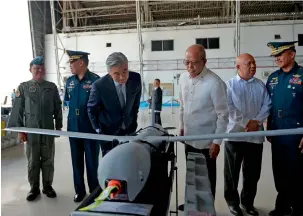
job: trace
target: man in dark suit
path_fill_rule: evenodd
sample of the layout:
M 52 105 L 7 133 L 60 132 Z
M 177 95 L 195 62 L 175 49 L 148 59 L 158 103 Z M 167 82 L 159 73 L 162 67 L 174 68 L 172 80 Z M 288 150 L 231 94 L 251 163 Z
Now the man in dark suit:
M 128 71 L 128 60 L 125 55 L 119 52 L 115 52 L 107 57 L 106 63 L 108 74 L 96 81 L 92 86 L 87 106 L 89 118 L 93 127 L 98 134 L 117 135 L 127 135 L 135 132 L 137 128 L 137 118 L 139 109 L 142 85 L 141 84 L 141 77 L 139 73 Z M 101 147 L 103 156 L 113 148 L 112 142 L 102 142 Z
M 155 79 L 153 84 L 154 88 L 153 90 L 151 99 L 149 101 L 150 105 L 149 106 L 150 109 L 152 109 L 152 99 L 154 95 L 154 101 L 155 105 L 154 110 L 155 108 L 155 123 L 161 125 L 162 125 L 161 119 L 162 101 L 162 94 L 163 96 L 162 89 L 160 87 L 160 81 L 159 79 Z

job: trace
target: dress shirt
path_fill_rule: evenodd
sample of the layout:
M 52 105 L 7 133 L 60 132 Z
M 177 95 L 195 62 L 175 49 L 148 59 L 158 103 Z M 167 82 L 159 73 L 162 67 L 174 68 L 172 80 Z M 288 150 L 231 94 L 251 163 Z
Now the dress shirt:
M 205 67 L 197 77 L 193 78 L 190 77 L 188 72 L 181 74 L 179 81 L 180 85 L 180 129 L 184 129 L 184 135 L 195 135 L 212 134 L 225 133 L 228 125 L 228 108 L 227 101 L 226 86 L 219 76 Z M 210 140 L 188 141 L 187 143 L 199 149 L 209 148 L 209 145 L 213 143 L 221 145 L 222 139 L 216 139 L 214 140 Z
M 229 111 L 229 122 L 227 130 L 228 133 L 237 132 L 244 132 L 247 124 L 250 120 L 258 120 L 260 124 L 259 130 L 264 130 L 263 123 L 267 118 L 269 114 L 271 106 L 271 101 L 268 93 L 266 89 L 265 85 L 261 80 L 256 78 L 252 78 L 247 81 L 243 80 L 239 75 L 237 75 L 231 79 L 227 83 L 227 92 Z M 225 139 L 231 141 L 237 141 L 255 143 L 264 143 L 264 137 L 250 137 L 248 136 L 244 138 L 239 138 Z

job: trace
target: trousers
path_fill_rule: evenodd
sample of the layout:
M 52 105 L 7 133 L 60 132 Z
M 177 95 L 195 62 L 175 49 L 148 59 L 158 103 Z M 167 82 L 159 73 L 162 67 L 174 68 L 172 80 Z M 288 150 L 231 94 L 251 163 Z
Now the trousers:
M 87 177 L 90 194 L 92 191 L 99 186 L 97 174 L 98 167 L 99 161 L 99 154 L 100 150 L 98 141 L 94 140 L 82 139 L 74 138 L 70 138 L 70 143 L 72 163 L 73 169 L 74 187 L 76 194 L 82 194 L 86 193 L 85 191 L 84 176 L 84 157 L 85 155 L 85 160 Z
M 257 185 L 260 178 L 261 172 L 262 162 L 263 148 L 263 144 L 259 144 L 244 142 L 239 142 L 227 141 L 225 143 L 224 166 L 224 196 L 228 205 L 231 206 L 239 206 L 241 200 L 242 205 L 249 207 L 253 207 L 254 201 L 257 191 Z M 241 192 L 241 197 L 239 197 L 238 188 L 239 176 L 241 167 L 242 165 L 243 181 L 243 188 Z
M 155 123 L 161 125 L 162 125 L 161 116 L 161 112 L 155 112 Z
M 54 137 L 50 136 L 41 135 L 27 134 L 26 154 L 28 161 L 28 180 L 31 188 L 39 188 L 40 184 L 40 168 L 42 171 L 42 179 L 43 187 L 52 186 L 54 175 L 54 162 L 55 150 Z
M 276 199 L 275 208 L 282 211 L 292 206 L 294 213 L 303 214 L 303 189 L 302 185 L 303 179 L 303 154 L 299 151 L 302 150 L 298 148 L 301 138 L 300 136 L 285 136 L 281 137 L 276 137 L 272 138 L 272 163 L 275 186 L 278 193 Z

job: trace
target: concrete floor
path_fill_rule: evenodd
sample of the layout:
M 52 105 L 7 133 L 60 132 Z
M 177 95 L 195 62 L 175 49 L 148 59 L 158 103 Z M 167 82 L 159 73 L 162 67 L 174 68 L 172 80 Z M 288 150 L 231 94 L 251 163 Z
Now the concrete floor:
M 56 199 L 50 199 L 42 195 L 36 202 L 26 202 L 26 196 L 30 188 L 27 179 L 27 161 L 24 152 L 24 145 L 19 145 L 2 151 L 1 164 L 2 175 L 1 198 L 2 216 L 51 216 L 55 215 L 62 216 L 66 216 L 76 208 L 78 204 L 73 203 L 74 192 L 71 161 L 69 144 L 68 139 L 64 137 L 56 138 L 55 174 L 54 182 L 53 186 L 58 195 Z M 276 193 L 272 174 L 270 146 L 267 142 L 264 146 L 262 174 L 259 184 L 257 196 L 255 202 L 256 209 L 259 209 L 260 215 L 267 215 L 274 205 Z M 223 172 L 223 159 L 224 153 L 222 149 L 218 158 L 217 169 L 217 190 L 215 206 L 218 215 L 222 216 L 231 215 L 227 207 L 223 194 L 224 185 Z M 179 142 L 178 153 L 178 194 L 179 204 L 183 203 L 184 197 L 185 165 L 184 147 Z M 171 108 L 164 108 L 162 115 L 163 127 L 178 125 L 178 108 L 174 109 L 174 114 L 172 114 Z M 144 127 L 148 125 L 151 117 L 148 113 L 148 109 L 141 109 L 139 116 L 139 127 Z M 175 198 L 175 190 L 171 199 L 171 209 L 175 209 L 176 205 Z M 64 119 L 66 122 L 66 113 L 64 113 Z M 170 131 L 174 134 L 177 134 L 177 131 Z M 239 190 L 242 187 L 240 179 Z M 182 211 L 178 215 L 183 216 Z

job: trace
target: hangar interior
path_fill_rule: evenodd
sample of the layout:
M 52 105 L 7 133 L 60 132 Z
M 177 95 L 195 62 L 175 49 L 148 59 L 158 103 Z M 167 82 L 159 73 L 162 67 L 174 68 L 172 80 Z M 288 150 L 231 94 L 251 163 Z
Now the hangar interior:
M 143 87 L 139 117 L 139 128 L 147 126 L 151 118 L 145 102 L 150 97 L 152 81 L 156 78 L 160 79 L 164 93 L 162 119 L 163 125 L 178 127 L 179 109 L 179 92 L 178 79 L 181 73 L 187 72 L 183 63 L 185 50 L 189 46 L 196 43 L 203 45 L 206 49 L 207 67 L 220 76 L 222 80 L 226 81 L 236 75 L 235 58 L 240 53 L 249 53 L 255 57 L 257 65 L 257 77 L 265 82 L 270 74 L 277 69 L 274 58 L 269 57 L 270 51 L 266 44 L 270 41 L 300 41 L 296 45 L 297 54 L 296 61 L 303 66 L 303 1 L 138 1 L 33 1 L 28 1 L 28 5 L 32 42 L 33 56 L 44 56 L 48 80 L 56 83 L 59 89 L 64 87 L 67 78 L 71 75 L 66 50 L 78 50 L 90 53 L 89 58 L 89 69 L 101 76 L 107 73 L 105 63 L 107 56 L 113 52 L 122 52 L 128 57 L 130 70 L 141 73 Z M 29 203 L 25 200 L 29 187 L 27 180 L 26 158 L 23 145 L 19 144 L 13 144 L 2 148 L 1 166 L 2 170 L 2 215 L 27 215 L 31 216 L 50 215 L 68 215 L 78 206 L 73 201 L 73 180 L 68 139 L 61 137 L 56 139 L 55 173 L 54 188 L 59 195 L 54 201 L 42 196 L 37 202 Z M 264 144 L 262 172 L 255 204 L 261 215 L 266 215 L 274 207 L 275 191 L 271 165 L 271 155 L 269 142 Z M 223 194 L 224 189 L 223 180 L 223 161 L 224 153 L 222 149 L 217 162 L 217 192 L 215 204 L 217 215 L 230 215 Z M 178 202 L 183 204 L 184 196 L 185 172 L 184 146 L 178 142 Z M 173 191 L 170 209 L 176 209 L 176 195 Z M 64 129 L 66 129 L 67 110 L 64 114 Z M 177 129 L 171 133 L 179 134 Z M 183 211 L 178 213 L 183 216 Z

